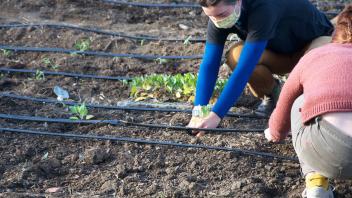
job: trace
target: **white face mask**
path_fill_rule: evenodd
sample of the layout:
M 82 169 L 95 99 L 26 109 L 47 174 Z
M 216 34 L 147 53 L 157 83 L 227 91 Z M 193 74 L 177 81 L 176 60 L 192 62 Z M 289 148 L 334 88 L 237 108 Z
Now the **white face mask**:
M 219 28 L 226 29 L 233 27 L 239 18 L 240 17 L 241 9 L 241 1 L 240 1 L 236 3 L 235 8 L 232 13 L 228 16 L 220 20 L 215 20 L 211 19 L 215 26 Z

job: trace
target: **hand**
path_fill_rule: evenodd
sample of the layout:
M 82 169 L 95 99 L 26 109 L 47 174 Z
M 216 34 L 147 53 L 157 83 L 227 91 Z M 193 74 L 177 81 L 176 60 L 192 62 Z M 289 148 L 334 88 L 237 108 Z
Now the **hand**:
M 219 124 L 221 120 L 222 119 L 213 112 L 210 112 L 208 116 L 204 118 L 196 117 L 192 117 L 191 121 L 190 122 L 187 126 L 187 127 L 196 128 L 216 128 Z M 196 135 L 196 137 L 200 137 L 204 135 L 205 132 L 203 131 L 192 131 L 192 134 Z
M 271 133 L 270 129 L 268 127 L 264 132 L 265 138 L 270 142 L 278 142 L 281 140 L 278 138 L 274 137 Z

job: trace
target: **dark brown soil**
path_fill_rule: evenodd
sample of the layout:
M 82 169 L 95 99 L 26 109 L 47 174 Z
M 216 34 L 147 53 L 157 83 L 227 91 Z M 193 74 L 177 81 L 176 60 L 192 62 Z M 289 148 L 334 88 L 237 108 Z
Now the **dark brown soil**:
M 304 187 L 304 182 L 300 174 L 299 164 L 285 161 L 243 155 L 227 152 L 104 141 L 72 140 L 57 138 L 19 135 L 1 132 L 0 145 L 0 197 L 244 197 L 299 197 Z M 0 1 L 0 23 L 18 22 L 25 23 L 47 22 L 73 24 L 132 34 L 146 34 L 167 38 L 205 37 L 205 30 L 207 19 L 200 10 L 184 9 L 148 9 L 113 5 L 91 0 L 84 1 L 80 0 L 70 1 L 65 0 L 9 1 Z M 229 147 L 273 153 L 286 156 L 295 156 L 290 137 L 281 144 L 269 144 L 261 133 L 221 134 L 208 134 L 200 140 L 182 131 L 153 129 L 134 127 L 103 125 L 64 124 L 17 121 L 1 119 L 0 126 L 6 127 L 65 133 L 107 135 L 179 142 L 193 144 L 201 144 Z M 92 40 L 91 50 L 118 53 L 130 53 L 164 55 L 183 55 L 202 54 L 204 44 L 198 43 L 184 46 L 183 42 L 163 42 L 147 41 L 143 42 L 66 29 L 34 28 L 23 29 L 0 29 L 1 44 L 21 46 L 54 47 L 73 49 L 75 42 L 82 39 Z M 172 61 L 162 64 L 154 60 L 149 61 L 123 58 L 113 58 L 45 53 L 14 53 L 8 56 L 1 52 L 0 61 L 2 66 L 27 69 L 52 70 L 52 67 L 44 64 L 44 59 L 48 58 L 58 66 L 58 71 L 115 76 L 138 76 L 143 74 L 160 73 L 172 74 L 198 71 L 200 60 Z M 46 76 L 44 80 L 36 80 L 33 75 L 3 73 L 0 78 L 0 91 L 35 97 L 56 98 L 52 88 L 57 85 L 69 91 L 71 99 L 76 101 L 112 105 L 128 99 L 128 87 L 121 82 Z M 97 119 L 119 119 L 133 121 L 139 123 L 153 123 L 185 126 L 190 119 L 190 115 L 182 113 L 130 112 L 96 109 L 89 109 L 89 113 Z M 68 118 L 72 115 L 64 105 L 43 104 L 2 97 L 0 101 L 0 113 L 36 116 L 52 118 Z M 266 119 L 233 118 L 225 118 L 220 127 L 246 129 L 265 128 L 268 123 Z M 338 197 L 352 197 L 351 181 L 332 181 Z M 238 104 L 240 109 L 247 112 L 254 108 L 257 102 L 252 96 L 245 93 Z M 327 2 L 320 4 L 321 9 L 332 11 L 342 8 L 330 0 L 332 5 L 326 6 Z M 161 0 L 152 2 L 166 3 L 175 1 Z M 226 75 L 227 71 L 223 68 L 222 75 Z M 55 193 L 50 193 L 56 186 Z

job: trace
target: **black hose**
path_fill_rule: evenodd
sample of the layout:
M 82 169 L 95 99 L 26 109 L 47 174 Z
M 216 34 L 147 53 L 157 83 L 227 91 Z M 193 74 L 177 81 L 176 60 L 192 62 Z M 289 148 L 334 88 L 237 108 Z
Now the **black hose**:
M 125 142 L 141 144 L 160 145 L 168 146 L 172 146 L 184 148 L 193 148 L 211 150 L 230 152 L 246 155 L 257 156 L 265 158 L 270 158 L 295 162 L 298 162 L 298 159 L 294 157 L 281 156 L 274 154 L 262 152 L 247 150 L 237 149 L 239 148 L 220 147 L 204 145 L 194 144 L 187 144 L 169 141 L 161 141 L 141 139 L 134 138 L 122 137 L 94 135 L 82 135 L 66 133 L 43 132 L 39 131 L 27 130 L 22 129 L 4 128 L 0 128 L 0 131 L 3 133 L 7 132 L 18 133 L 29 135 L 37 135 L 53 137 L 59 137 L 73 139 L 102 140 L 104 141 L 108 140 L 112 141 Z
M 102 1 L 107 3 L 121 5 L 138 7 L 147 8 L 166 9 L 182 8 L 197 9 L 201 8 L 201 6 L 197 4 L 179 3 L 165 4 L 167 3 L 150 3 L 132 2 L 128 2 L 121 0 L 102 0 Z M 325 14 L 334 16 L 335 15 L 336 15 L 340 12 L 336 11 L 326 11 Z
M 4 114 L 0 114 L 0 119 L 6 119 L 26 121 L 41 122 L 59 123 L 78 124 L 109 124 L 117 126 L 125 125 L 128 126 L 138 126 L 150 128 L 157 128 L 188 131 L 195 130 L 199 130 L 208 132 L 221 133 L 239 133 L 258 132 L 262 132 L 265 130 L 263 129 L 229 129 L 221 128 L 205 129 L 193 128 L 181 126 L 175 126 L 155 124 L 151 124 L 135 123 L 122 120 L 74 120 L 58 118 L 50 118 L 40 117 L 26 116 L 18 115 Z
M 191 113 L 192 112 L 190 109 L 186 109 L 164 108 L 155 108 L 139 107 L 117 106 L 112 106 L 93 104 L 89 104 L 89 103 L 85 105 L 88 107 L 94 108 L 109 109 L 115 110 L 132 111 L 148 111 L 169 112 Z M 0 93 L 0 97 L 4 97 L 13 98 L 21 100 L 27 100 L 35 102 L 46 103 L 60 104 L 71 105 L 78 105 L 79 103 L 71 101 L 60 101 L 52 99 L 47 99 L 37 98 L 26 96 L 22 96 L 14 94 L 6 93 Z M 253 114 L 242 114 L 229 112 L 227 115 L 229 117 L 249 118 L 260 119 L 267 119 L 267 117 L 265 117 Z
M 119 32 L 113 32 L 102 30 L 96 28 L 92 28 L 80 27 L 75 25 L 61 24 L 57 24 L 41 23 L 39 24 L 0 24 L 0 29 L 11 28 L 23 28 L 34 27 L 41 28 L 48 27 L 46 28 L 65 29 L 71 29 L 78 30 L 86 32 L 90 32 L 98 34 L 124 38 L 135 40 L 158 41 L 175 42 L 188 40 L 188 41 L 193 43 L 198 42 L 204 42 L 207 40 L 203 38 L 192 38 L 194 37 L 188 38 L 161 38 L 153 36 L 143 35 L 138 36 L 132 35 L 126 35 L 125 33 Z
M 95 79 L 114 80 L 125 80 L 129 81 L 133 79 L 132 78 L 126 77 L 122 77 L 116 76 L 118 77 L 108 76 L 101 76 L 82 74 L 73 73 L 61 72 L 56 72 L 40 70 L 19 69 L 5 68 L 4 68 L 0 66 L 0 72 L 15 73 L 29 73 L 36 74 L 38 70 L 39 71 L 43 72 L 44 75 L 63 76 L 78 78 L 88 78 Z
M 203 55 L 191 55 L 183 56 L 171 55 L 167 56 L 155 55 L 133 54 L 121 54 L 111 53 L 92 51 L 83 51 L 68 49 L 59 48 L 39 47 L 26 47 L 16 46 L 0 45 L 0 49 L 9 50 L 11 50 L 17 52 L 23 51 L 26 52 L 37 52 L 58 53 L 74 54 L 83 55 L 94 56 L 113 57 L 126 58 L 147 59 L 151 60 L 164 59 L 201 59 Z
M 101 0 L 104 2 L 108 3 L 124 5 L 131 6 L 139 7 L 154 8 L 194 8 L 201 8 L 201 6 L 197 4 L 193 4 L 179 3 L 170 4 L 160 3 L 147 3 L 133 2 L 129 2 L 117 0 Z

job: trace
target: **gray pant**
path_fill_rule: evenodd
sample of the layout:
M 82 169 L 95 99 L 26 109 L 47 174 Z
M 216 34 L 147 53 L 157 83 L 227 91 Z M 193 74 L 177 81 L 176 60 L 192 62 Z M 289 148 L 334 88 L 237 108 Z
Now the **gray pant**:
M 323 119 L 319 116 L 305 125 L 302 124 L 301 115 L 299 110 L 303 103 L 304 98 L 302 94 L 294 103 L 291 112 L 291 124 L 293 145 L 298 156 L 301 165 L 302 171 L 304 175 L 311 172 L 317 172 L 329 178 L 348 179 L 352 179 L 352 137 L 349 136 L 341 132 L 335 127 Z

